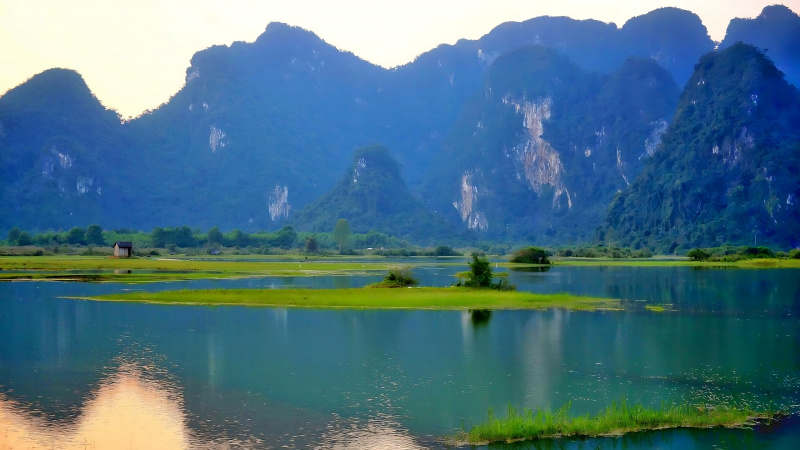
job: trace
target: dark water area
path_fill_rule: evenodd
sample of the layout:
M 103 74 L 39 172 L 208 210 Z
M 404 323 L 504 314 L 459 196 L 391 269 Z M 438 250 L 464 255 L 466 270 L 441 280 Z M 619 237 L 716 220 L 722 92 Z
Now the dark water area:
M 610 312 L 528 311 L 383 311 L 151 305 L 63 299 L 132 289 L 336 287 L 358 287 L 380 280 L 381 275 L 207 280 L 129 285 L 111 283 L 17 282 L 0 283 L 0 431 L 0 446 L 20 448 L 444 448 L 443 438 L 486 418 L 491 407 L 501 416 L 507 408 L 558 408 L 570 401 L 572 414 L 596 413 L 620 398 L 654 407 L 665 403 L 720 404 L 787 410 L 795 415 L 777 424 L 741 430 L 722 429 L 657 431 L 612 438 L 493 445 L 489 448 L 798 448 L 800 437 L 800 320 L 800 272 L 793 270 L 571 267 L 557 267 L 544 272 L 510 272 L 509 281 L 525 291 L 560 292 L 625 299 L 627 310 Z M 449 285 L 460 266 L 428 266 L 414 270 L 425 285 Z M 652 312 L 638 305 L 667 305 L 664 312 Z

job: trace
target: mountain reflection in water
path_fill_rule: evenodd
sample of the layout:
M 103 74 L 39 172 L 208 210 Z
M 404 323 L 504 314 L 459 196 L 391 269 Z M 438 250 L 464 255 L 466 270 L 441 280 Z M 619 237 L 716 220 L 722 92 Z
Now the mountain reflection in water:
M 176 449 L 194 447 L 194 440 L 186 426 L 186 418 L 183 412 L 182 399 L 177 389 L 162 380 L 150 379 L 143 375 L 141 367 L 125 364 L 101 383 L 92 395 L 84 404 L 76 420 L 59 423 L 29 410 L 19 403 L 0 395 L 0 429 L 5 430 L 0 436 L 0 448 L 58 448 L 62 449 L 113 448 L 169 448 Z

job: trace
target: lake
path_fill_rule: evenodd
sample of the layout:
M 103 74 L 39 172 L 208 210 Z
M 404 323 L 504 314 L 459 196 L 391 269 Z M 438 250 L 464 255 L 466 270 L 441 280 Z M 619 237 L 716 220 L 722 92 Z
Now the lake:
M 556 267 L 544 272 L 510 272 L 509 281 L 521 290 L 547 293 L 562 292 L 624 299 L 625 312 L 494 311 L 486 318 L 459 311 L 349 310 L 184 306 L 91 302 L 61 298 L 67 296 L 87 296 L 122 290 L 230 287 L 357 287 L 380 280 L 380 275 L 210 280 L 139 285 L 44 282 L 0 282 L 0 447 L 7 448 L 441 448 L 443 438 L 486 418 L 489 408 L 503 416 L 508 407 L 557 409 L 570 401 L 573 414 L 595 413 L 621 398 L 657 407 L 661 402 L 730 404 L 792 411 L 793 416 L 777 424 L 748 430 L 686 430 L 639 433 L 625 437 L 514 444 L 491 448 L 712 448 L 797 448 L 800 438 L 800 274 L 797 270 L 695 269 L 684 267 Z M 414 270 L 425 285 L 448 285 L 464 267 L 430 265 Z M 647 311 L 645 305 L 662 305 L 666 312 Z

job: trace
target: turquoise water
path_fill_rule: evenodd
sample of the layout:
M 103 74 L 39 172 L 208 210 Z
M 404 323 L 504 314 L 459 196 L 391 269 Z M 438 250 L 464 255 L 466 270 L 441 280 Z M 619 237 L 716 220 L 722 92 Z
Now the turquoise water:
M 138 285 L 37 282 L 0 283 L 0 425 L 22 436 L 0 438 L 28 449 L 58 441 L 63 448 L 80 448 L 80 441 L 102 449 L 107 435 L 125 436 L 128 448 L 166 447 L 211 448 L 227 445 L 237 448 L 425 448 L 445 446 L 440 439 L 485 418 L 489 407 L 502 414 L 509 405 L 519 408 L 557 408 L 570 400 L 574 414 L 595 413 L 620 398 L 655 406 L 662 402 L 731 404 L 800 411 L 800 272 L 795 270 L 557 267 L 545 272 L 512 272 L 508 280 L 522 289 L 540 292 L 567 292 L 625 299 L 628 309 L 622 312 L 496 311 L 482 321 L 462 311 L 358 311 L 269 308 L 181 306 L 90 302 L 59 297 L 83 296 L 127 289 L 174 289 L 192 287 L 355 287 L 376 281 L 377 276 L 195 281 Z M 800 428 L 796 415 L 776 426 L 744 430 L 659 431 L 618 438 L 509 445 L 513 448 L 585 447 L 668 448 L 798 448 Z M 426 285 L 450 284 L 458 267 L 430 267 L 416 271 Z M 672 311 L 657 313 L 644 309 L 643 304 L 667 305 Z M 162 439 L 148 446 L 147 439 Z

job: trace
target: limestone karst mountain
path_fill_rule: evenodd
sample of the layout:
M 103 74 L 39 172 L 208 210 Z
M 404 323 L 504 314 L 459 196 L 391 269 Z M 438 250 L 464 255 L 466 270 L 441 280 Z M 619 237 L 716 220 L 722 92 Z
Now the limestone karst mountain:
M 605 228 L 600 232 L 600 240 L 638 247 L 644 246 L 670 252 L 678 248 L 718 246 L 724 243 L 773 245 L 788 249 L 800 244 L 800 94 L 766 56 L 753 46 L 737 43 L 717 53 L 710 53 L 701 59 L 681 98 L 674 121 L 664 134 L 660 146 L 646 163 L 642 174 L 631 186 L 616 197 L 610 208 Z
M 337 188 L 357 149 L 376 142 L 387 146 L 413 199 L 420 198 L 430 214 L 440 216 L 426 223 L 424 236 L 466 233 L 480 239 L 529 240 L 546 244 L 587 240 L 601 222 L 614 194 L 627 188 L 647 164 L 674 115 L 679 94 L 701 56 L 713 50 L 713 43 L 695 13 L 664 7 L 618 25 L 563 17 L 543 17 L 501 24 L 481 38 L 438 46 L 403 66 L 386 70 L 330 45 L 310 31 L 278 23 L 270 24 L 255 42 L 210 47 L 193 55 L 184 86 L 163 105 L 125 123 L 114 112 L 103 107 L 75 71 L 48 70 L 0 97 L 0 234 L 15 225 L 32 231 L 100 223 L 105 228 L 141 228 L 188 225 L 205 229 L 278 230 L 289 222 L 317 228 L 310 205 L 317 205 L 321 216 L 328 214 L 318 200 Z M 792 62 L 796 15 L 784 7 L 767 7 L 757 19 L 731 21 L 728 39 L 755 40 L 791 79 L 798 73 Z M 391 211 L 377 209 L 357 226 L 409 237 L 421 236 L 387 216 Z

